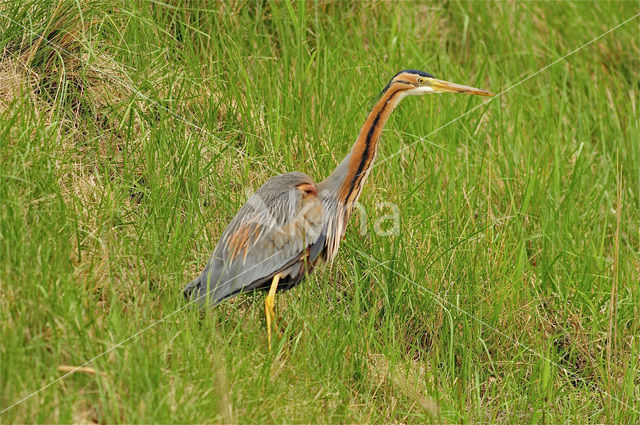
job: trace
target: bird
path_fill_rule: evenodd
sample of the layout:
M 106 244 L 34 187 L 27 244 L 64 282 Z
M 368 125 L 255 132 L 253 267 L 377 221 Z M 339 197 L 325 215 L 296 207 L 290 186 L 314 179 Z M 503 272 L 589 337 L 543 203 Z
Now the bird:
M 462 93 L 484 96 L 495 96 L 491 92 L 438 79 L 425 71 L 406 69 L 395 74 L 379 95 L 375 104 L 364 122 L 350 151 L 325 180 L 316 183 L 306 174 L 299 172 L 288 172 L 271 178 L 254 193 L 241 208 L 224 231 L 202 273 L 186 286 L 183 293 L 186 299 L 204 306 L 214 306 L 225 300 L 243 293 L 260 290 L 266 291 L 265 312 L 269 350 L 271 346 L 272 323 L 275 323 L 275 293 L 296 287 L 321 262 L 333 262 L 345 233 L 346 227 L 376 157 L 383 128 L 393 110 L 406 96 L 436 93 Z

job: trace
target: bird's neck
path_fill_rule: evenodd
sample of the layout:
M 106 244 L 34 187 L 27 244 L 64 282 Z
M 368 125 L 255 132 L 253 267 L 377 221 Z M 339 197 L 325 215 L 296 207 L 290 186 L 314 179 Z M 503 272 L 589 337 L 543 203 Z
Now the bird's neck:
M 319 192 L 324 189 L 335 194 L 339 203 L 346 207 L 347 217 L 352 210 L 355 203 L 358 199 L 365 181 L 372 167 L 378 149 L 380 137 L 384 127 L 390 115 L 397 105 L 407 95 L 404 90 L 392 87 L 384 92 L 366 119 L 350 152 L 336 168 L 328 178 L 318 185 Z

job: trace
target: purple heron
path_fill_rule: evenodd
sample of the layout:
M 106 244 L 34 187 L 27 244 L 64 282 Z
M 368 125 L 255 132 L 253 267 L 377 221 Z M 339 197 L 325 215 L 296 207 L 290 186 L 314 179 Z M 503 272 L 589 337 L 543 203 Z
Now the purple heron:
M 284 173 L 270 179 L 252 195 L 226 228 L 203 272 L 184 289 L 185 297 L 205 305 L 216 305 L 224 300 L 242 293 L 258 290 L 269 290 L 264 303 L 269 344 L 271 340 L 271 324 L 275 317 L 274 307 L 276 290 L 288 290 L 295 286 L 321 261 L 332 261 L 336 255 L 350 216 L 374 161 L 383 127 L 393 110 L 405 96 L 433 93 L 463 93 L 486 96 L 494 96 L 488 91 L 435 79 L 431 74 L 416 70 L 403 70 L 395 75 L 383 90 L 378 100 L 364 123 L 350 152 L 325 180 L 317 184 L 308 176 L 299 172 Z

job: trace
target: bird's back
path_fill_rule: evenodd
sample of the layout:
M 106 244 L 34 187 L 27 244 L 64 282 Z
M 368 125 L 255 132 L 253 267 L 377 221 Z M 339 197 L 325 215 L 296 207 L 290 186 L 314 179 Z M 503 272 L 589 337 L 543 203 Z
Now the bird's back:
M 280 273 L 283 277 L 283 289 L 294 286 L 301 280 L 308 264 L 315 261 L 319 253 L 318 247 L 324 243 L 322 239 L 324 220 L 323 207 L 317 196 L 315 185 L 309 176 L 298 172 L 292 172 L 273 177 L 256 191 L 234 217 L 223 233 L 205 269 L 199 277 L 187 285 L 184 292 L 186 297 L 214 305 L 225 299 L 241 293 L 263 288 L 268 285 L 275 274 Z

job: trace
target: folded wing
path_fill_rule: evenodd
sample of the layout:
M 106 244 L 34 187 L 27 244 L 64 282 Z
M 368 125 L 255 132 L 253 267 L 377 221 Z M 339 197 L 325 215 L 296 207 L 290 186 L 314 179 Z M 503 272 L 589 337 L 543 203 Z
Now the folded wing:
M 309 177 L 301 173 L 288 173 L 272 178 L 255 193 L 239 211 L 223 233 L 203 273 L 185 288 L 185 296 L 192 299 L 197 299 L 202 303 L 216 304 L 225 299 L 240 293 L 262 288 L 269 285 L 271 280 L 276 273 L 281 273 L 284 280 L 298 278 L 303 262 L 314 261 L 322 249 L 318 248 L 324 244 L 324 212 L 313 183 Z

